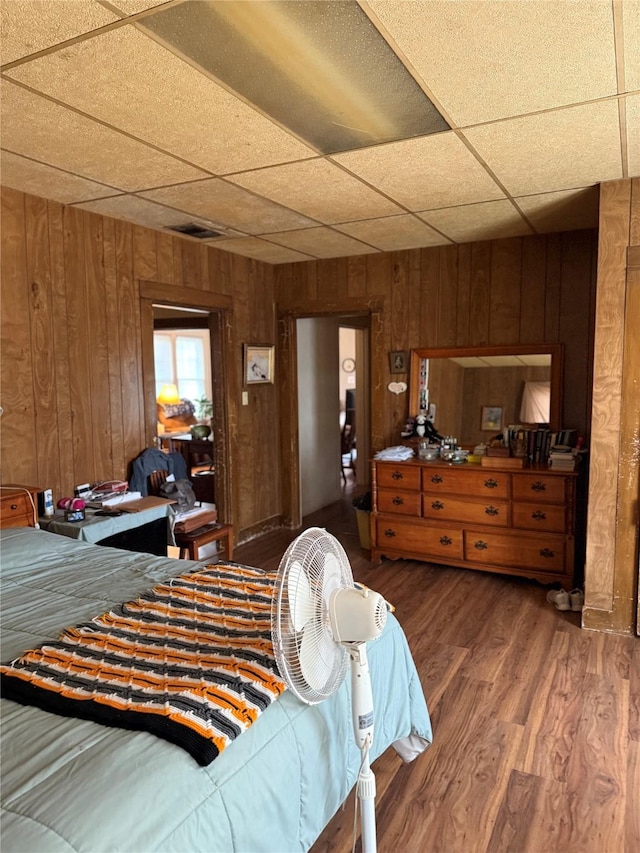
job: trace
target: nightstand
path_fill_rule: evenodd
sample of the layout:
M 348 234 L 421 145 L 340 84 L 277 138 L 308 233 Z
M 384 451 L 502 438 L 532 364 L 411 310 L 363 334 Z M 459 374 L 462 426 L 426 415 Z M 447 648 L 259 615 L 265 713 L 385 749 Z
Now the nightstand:
M 16 484 L 9 484 L 0 486 L 0 528 L 35 526 L 38 522 L 37 495 L 42 489 L 38 487 Z

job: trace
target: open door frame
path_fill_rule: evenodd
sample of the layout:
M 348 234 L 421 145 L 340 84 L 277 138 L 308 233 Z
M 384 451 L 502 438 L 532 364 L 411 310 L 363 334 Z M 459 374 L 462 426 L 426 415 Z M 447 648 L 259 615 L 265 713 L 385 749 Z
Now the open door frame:
M 229 429 L 229 402 L 227 365 L 229 361 L 228 345 L 225 334 L 232 305 L 231 297 L 185 288 L 178 289 L 170 285 L 154 282 L 140 281 L 140 299 L 143 381 L 143 389 L 145 404 L 145 433 L 147 446 L 152 446 L 156 437 L 157 423 L 153 335 L 154 327 L 153 305 L 159 303 L 187 308 L 197 308 L 209 312 L 209 325 L 211 350 L 213 414 L 212 418 L 213 452 L 215 475 L 216 505 L 219 519 L 226 523 L 233 523 L 232 486 L 232 472 Z
M 301 318 L 334 316 L 338 318 L 349 316 L 353 317 L 368 318 L 369 352 L 368 364 L 364 354 L 356 353 L 362 364 L 365 393 L 357 395 L 361 400 L 362 411 L 369 411 L 370 432 L 364 447 L 371 448 L 374 444 L 375 436 L 384 434 L 382 423 L 382 413 L 370 411 L 371 388 L 383 381 L 382 368 L 384 364 L 384 341 L 382 317 L 383 305 L 372 301 L 364 313 L 360 303 L 356 308 L 348 298 L 334 301 L 323 311 L 289 311 L 280 313 L 278 317 L 278 375 L 282 378 L 279 388 L 281 424 L 281 458 L 282 524 L 295 530 L 301 526 L 298 419 L 297 320 Z M 361 458 L 359 453 L 360 466 L 368 466 L 368 459 Z

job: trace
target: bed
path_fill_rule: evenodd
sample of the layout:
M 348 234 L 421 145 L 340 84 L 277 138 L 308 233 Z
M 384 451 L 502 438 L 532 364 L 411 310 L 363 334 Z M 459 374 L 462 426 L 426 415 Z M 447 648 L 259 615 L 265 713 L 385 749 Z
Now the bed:
M 102 726 L 93 722 L 60 716 L 1 699 L 2 795 L 2 851 L 20 851 L 182 851 L 215 853 L 308 850 L 347 796 L 357 777 L 359 756 L 352 737 L 348 678 L 334 696 L 317 706 L 304 706 L 287 690 L 207 767 L 200 767 L 186 751 L 149 733 Z M 0 530 L 2 575 L 1 660 L 7 662 L 45 641 L 55 639 L 63 629 L 98 615 L 176 575 L 203 565 L 91 545 L 29 527 Z M 431 741 L 430 722 L 419 679 L 400 624 L 391 614 L 383 635 L 368 648 L 377 716 L 372 759 L 393 744 L 405 761 L 416 757 Z

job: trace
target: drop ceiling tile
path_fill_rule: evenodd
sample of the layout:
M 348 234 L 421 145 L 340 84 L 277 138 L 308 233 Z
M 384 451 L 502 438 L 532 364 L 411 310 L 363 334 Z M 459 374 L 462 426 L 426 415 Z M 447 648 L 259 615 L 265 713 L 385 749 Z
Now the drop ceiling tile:
M 65 204 L 112 195 L 118 193 L 117 189 L 100 184 L 20 156 L 8 151 L 3 150 L 0 154 L 0 177 L 2 185 L 27 193 L 41 196 Z
M 452 131 L 422 138 L 402 141 L 337 155 L 331 158 L 411 210 L 422 210 L 503 198 L 504 194 L 483 167 L 459 138 Z
M 640 176 L 640 95 L 626 97 L 625 102 L 627 131 L 628 171 L 630 176 Z
M 448 244 L 449 240 L 438 233 L 414 216 L 407 214 L 402 215 L 334 225 L 335 229 L 364 242 L 382 251 L 390 251 Z
M 303 252 L 315 258 L 329 258 L 374 253 L 378 251 L 346 235 L 338 233 L 328 228 L 312 228 L 301 231 L 269 234 L 269 240 L 298 251 Z
M 314 156 L 315 152 L 133 26 L 127 25 L 10 70 L 10 75 L 33 88 L 211 172 L 232 172 Z
M 535 195 L 515 198 L 516 202 L 538 233 L 546 233 L 598 227 L 599 200 L 599 192 L 598 187 L 587 187 L 587 188 Z
M 617 89 L 613 31 L 612 4 L 601 0 L 573 2 L 455 2 L 389 2 L 385 0 L 372 0 L 369 5 L 436 98 L 458 127 L 616 94 Z
M 528 235 L 533 232 L 508 199 L 444 209 L 425 211 L 419 215 L 453 241 L 457 243 Z
M 620 135 L 617 100 L 604 101 L 518 118 L 466 130 L 465 136 L 487 163 L 512 196 L 517 196 L 583 187 L 598 182 L 622 178 Z
M 102 182 L 123 190 L 135 190 L 195 179 L 204 175 L 201 171 L 105 127 L 9 82 L 2 80 L 2 143 L 5 148 L 51 165 L 76 173 L 80 176 Z
M 272 264 L 312 260 L 311 256 L 253 237 L 246 237 L 229 240 L 216 240 L 213 244 L 216 248 Z
M 0 4 L 0 42 L 2 46 L 2 64 L 8 63 L 113 22 L 120 20 L 118 16 L 93 0 L 74 0 L 71 14 L 64 14 L 59 0 L 6 0 Z
M 133 15 L 164 4 L 168 0 L 111 0 L 111 5 L 127 16 Z
M 137 224 L 158 230 L 163 230 L 168 227 L 186 224 L 193 221 L 193 217 L 185 213 L 147 200 L 138 196 L 126 194 L 120 196 L 77 204 L 76 206 L 104 215 L 133 222 Z M 198 224 L 210 225 L 204 222 L 200 218 L 196 218 Z M 236 236 L 238 232 L 232 231 L 229 236 Z M 189 239 L 197 239 L 184 235 L 179 235 Z
M 326 224 L 401 212 L 399 207 L 335 165 L 322 159 L 315 159 L 232 176 L 227 179 Z
M 621 7 L 622 12 L 623 30 L 625 86 L 625 91 L 640 90 L 640 0 L 627 0 Z
M 263 234 L 271 232 L 297 229 L 315 225 L 314 221 L 246 191 L 221 179 L 210 179 L 142 193 L 144 197 L 233 228 L 252 235 Z

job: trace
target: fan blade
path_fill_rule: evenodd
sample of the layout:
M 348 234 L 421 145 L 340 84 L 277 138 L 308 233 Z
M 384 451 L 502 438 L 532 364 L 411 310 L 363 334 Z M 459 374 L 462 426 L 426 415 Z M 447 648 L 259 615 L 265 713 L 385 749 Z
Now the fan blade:
M 335 554 L 329 552 L 324 555 L 324 559 L 322 583 L 322 590 L 326 601 L 330 598 L 331 593 L 342 585 L 342 575 L 340 563 Z
M 327 633 L 321 622 L 315 620 L 307 623 L 304 628 L 299 655 L 301 675 L 313 689 L 320 691 L 325 687 L 329 675 L 332 671 L 336 654 L 335 643 Z
M 308 580 L 300 562 L 294 561 L 291 565 L 287 579 L 287 588 L 291 619 L 295 630 L 300 631 L 315 614 L 314 600 Z

